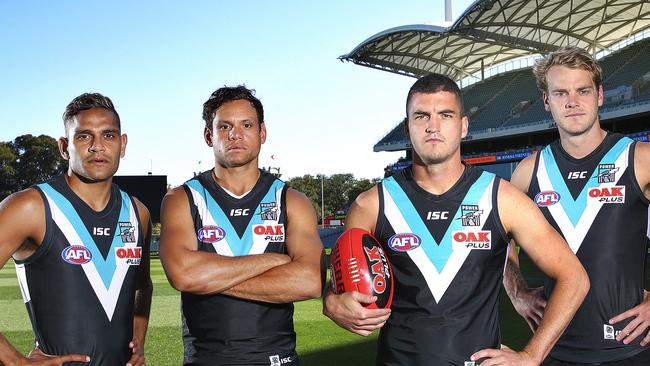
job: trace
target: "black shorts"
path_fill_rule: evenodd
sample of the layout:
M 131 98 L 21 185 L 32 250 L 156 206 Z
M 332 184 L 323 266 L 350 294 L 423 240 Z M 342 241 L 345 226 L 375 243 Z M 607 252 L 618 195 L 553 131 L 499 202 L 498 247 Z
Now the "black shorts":
M 650 365 L 650 348 L 649 348 L 629 358 L 622 360 L 608 362 L 598 363 L 578 363 L 568 362 L 557 360 L 549 356 L 540 366 L 646 366 Z

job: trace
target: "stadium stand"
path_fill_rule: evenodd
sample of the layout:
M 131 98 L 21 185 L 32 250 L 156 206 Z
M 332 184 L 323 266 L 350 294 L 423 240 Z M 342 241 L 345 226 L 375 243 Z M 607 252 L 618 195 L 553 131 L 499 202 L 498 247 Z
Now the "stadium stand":
M 332 248 L 338 238 L 343 232 L 345 227 L 344 226 L 335 227 L 327 228 L 328 227 L 318 229 L 319 235 L 324 247 L 327 248 Z
M 483 0 L 475 2 L 449 27 L 419 24 L 401 26 L 385 30 L 370 37 L 339 59 L 363 66 L 417 78 L 431 72 L 444 74 L 458 81 L 462 88 L 465 109 L 470 119 L 469 134 L 460 147 L 464 158 L 474 158 L 473 163 L 500 169 L 507 178 L 515 163 L 536 147 L 544 146 L 557 137 L 555 125 L 545 108 L 531 72 L 533 60 L 566 44 L 584 48 L 597 57 L 602 65 L 604 73 L 605 102 L 600 111 L 601 121 L 606 129 L 630 134 L 648 131 L 650 114 L 650 67 L 646 56 L 650 50 L 650 3 L 615 0 L 542 0 L 526 3 Z M 410 160 L 410 146 L 401 121 L 373 147 L 374 151 L 406 151 L 405 160 Z M 494 160 L 491 156 L 508 157 L 502 160 Z M 398 162 L 394 166 L 403 167 L 406 163 Z

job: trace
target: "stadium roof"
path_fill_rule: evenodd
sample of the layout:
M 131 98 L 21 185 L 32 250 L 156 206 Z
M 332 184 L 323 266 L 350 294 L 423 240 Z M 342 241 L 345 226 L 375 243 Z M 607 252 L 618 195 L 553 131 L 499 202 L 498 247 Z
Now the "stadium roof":
M 625 0 L 476 0 L 450 28 L 430 25 L 407 25 L 389 29 L 370 37 L 340 59 L 364 66 L 416 77 L 432 72 L 444 74 L 454 79 L 459 80 L 488 68 L 522 57 L 546 53 L 566 45 L 575 45 L 588 50 L 592 54 L 605 50 L 619 42 L 650 27 L 650 2 Z

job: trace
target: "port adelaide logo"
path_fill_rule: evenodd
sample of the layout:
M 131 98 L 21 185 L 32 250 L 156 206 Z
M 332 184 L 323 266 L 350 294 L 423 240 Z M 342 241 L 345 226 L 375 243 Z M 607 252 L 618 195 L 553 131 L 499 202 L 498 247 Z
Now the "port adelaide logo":
M 616 183 L 616 173 L 618 172 L 619 168 L 616 167 L 615 164 L 599 164 L 598 169 L 597 177 L 598 183 Z
M 119 222 L 119 230 L 121 239 L 123 243 L 134 243 L 136 242 L 135 237 L 135 229 L 133 225 L 129 222 Z
M 278 209 L 276 202 L 270 202 L 266 203 L 262 202 L 261 204 L 260 202 L 260 215 L 262 220 L 268 220 L 277 221 L 279 216 Z
M 463 226 L 481 226 L 481 216 L 484 210 L 480 210 L 478 205 L 461 205 L 461 215 L 460 219 Z

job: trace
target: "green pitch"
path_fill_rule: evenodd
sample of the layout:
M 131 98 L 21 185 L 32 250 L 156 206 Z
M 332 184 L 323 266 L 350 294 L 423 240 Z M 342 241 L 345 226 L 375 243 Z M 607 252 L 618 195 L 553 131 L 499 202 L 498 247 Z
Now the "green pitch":
M 360 337 L 341 329 L 323 315 L 320 299 L 296 303 L 295 326 L 297 334 L 298 348 L 302 364 L 308 366 L 343 365 L 374 365 L 376 334 L 367 338 Z M 161 366 L 177 366 L 182 364 L 182 349 L 180 323 L 180 295 L 168 283 L 158 259 L 153 259 L 152 264 L 152 279 L 154 286 L 154 294 L 149 328 L 146 343 L 146 357 L 148 365 Z M 13 263 L 9 262 L 0 272 L 0 331 L 22 352 L 26 354 L 33 345 L 33 337 L 29 321 L 16 279 Z M 503 343 L 519 350 L 530 337 L 530 332 L 525 324 L 512 309 L 508 299 L 505 295 L 501 298 L 502 306 L 502 331 Z M 529 262 L 523 259 L 522 266 L 529 266 Z

